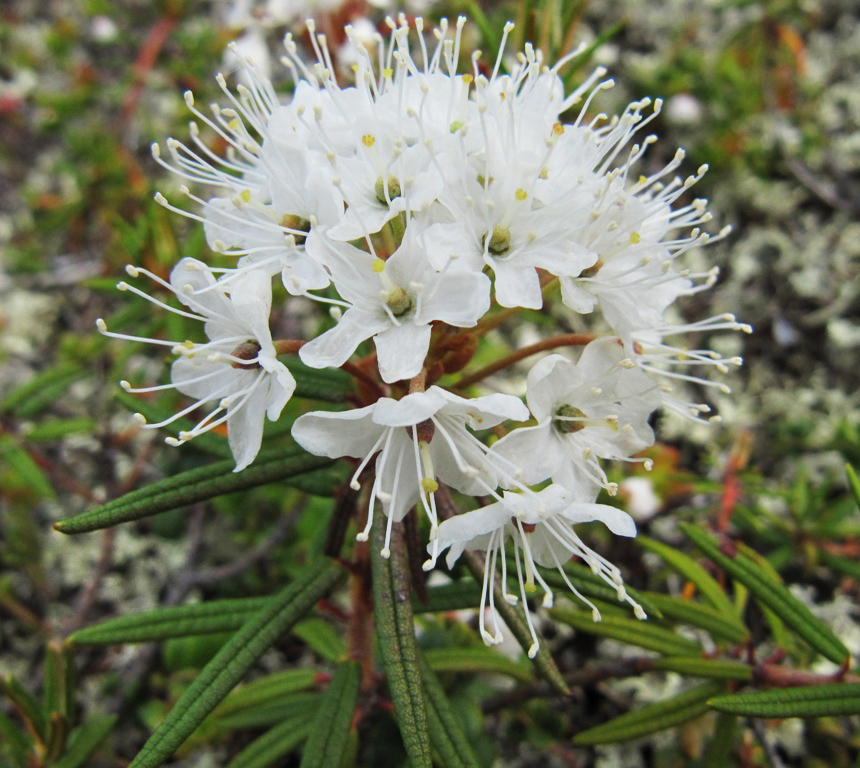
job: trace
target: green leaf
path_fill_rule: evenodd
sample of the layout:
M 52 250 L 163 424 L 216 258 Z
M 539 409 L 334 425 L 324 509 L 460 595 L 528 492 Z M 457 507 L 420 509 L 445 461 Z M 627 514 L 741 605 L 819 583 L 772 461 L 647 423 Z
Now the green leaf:
M 448 768 L 479 768 L 480 764 L 473 752 L 471 745 L 461 726 L 460 720 L 452 709 L 444 690 L 428 663 L 425 653 L 424 657 L 419 655 L 419 668 L 427 702 L 428 722 L 431 746 L 440 759 L 436 762 Z
M 703 756 L 704 763 L 703 768 L 724 768 L 734 763 L 731 758 L 732 752 L 737 742 L 738 734 L 738 720 L 736 716 L 725 713 L 718 713 L 712 737 Z
M 297 446 L 289 446 L 279 450 L 261 453 L 252 465 L 240 472 L 233 472 L 234 464 L 232 460 L 220 461 L 167 478 L 82 514 L 56 523 L 53 528 L 63 533 L 72 534 L 92 531 L 139 519 L 221 495 L 239 491 L 276 481 L 288 481 L 291 477 L 312 471 L 332 463 L 331 459 L 306 453 Z
M 736 615 L 729 617 L 709 605 L 704 605 L 687 600 L 653 593 L 647 593 L 648 601 L 659 608 L 663 618 L 707 630 L 713 637 L 727 640 L 741 645 L 749 639 L 749 630 L 737 619 Z
M 322 558 L 306 567 L 298 579 L 272 598 L 271 602 L 249 619 L 233 637 L 206 666 L 186 690 L 131 764 L 132 768 L 153 768 L 162 764 L 187 738 L 201 722 L 242 678 L 261 655 L 286 631 L 311 609 L 313 605 L 337 584 L 344 574 L 342 569 L 329 560 Z
M 481 587 L 472 580 L 468 579 L 432 587 L 427 590 L 428 596 L 426 605 L 415 595 L 413 595 L 413 613 L 433 613 L 474 608 L 480 604 Z
M 352 469 L 347 463 L 338 463 L 317 470 L 296 475 L 290 478 L 288 484 L 292 487 L 311 495 L 328 498 L 336 497 L 338 489 L 348 482 Z
M 240 628 L 249 618 L 271 602 L 271 597 L 228 599 L 181 606 L 168 606 L 137 614 L 111 619 L 73 633 L 67 640 L 74 645 L 90 645 L 152 642 L 178 637 L 234 631 Z
M 68 748 L 63 756 L 51 764 L 51 768 L 80 768 L 88 764 L 88 760 L 91 756 L 112 731 L 117 719 L 116 715 L 90 715 L 86 722 L 71 732 L 68 742 Z
M 767 575 L 759 564 L 739 554 L 728 554 L 721 549 L 711 536 L 689 524 L 681 524 L 682 531 L 712 560 L 735 579 L 746 586 L 750 592 L 762 605 L 767 607 L 816 650 L 834 663 L 841 664 L 849 658 L 849 652 L 828 626 L 814 616 L 806 606 L 789 592 L 784 585 Z
M 303 668 L 283 670 L 257 679 L 231 692 L 213 712 L 212 717 L 217 719 L 226 717 L 244 710 L 276 703 L 294 693 L 312 688 L 316 683 L 318 674 L 314 669 Z
M 243 729 L 267 727 L 286 720 L 294 719 L 304 714 L 314 716 L 321 701 L 322 694 L 315 691 L 288 694 L 273 702 L 249 707 L 217 718 L 217 728 L 224 731 Z
M 860 481 L 852 465 L 846 464 L 846 472 L 847 476 L 854 500 L 858 507 L 860 507 Z
M 682 637 L 667 629 L 640 620 L 617 616 L 605 615 L 600 621 L 595 622 L 590 612 L 556 607 L 550 610 L 550 616 L 578 630 L 617 640 L 622 642 L 670 656 L 700 656 L 704 649 L 695 641 Z
M 498 579 L 493 584 L 494 607 L 527 655 L 531 649 L 534 642 L 529 626 L 521 611 L 528 610 L 527 606 L 516 607 L 508 603 Z M 532 660 L 541 675 L 557 693 L 568 695 L 570 691 L 546 646 L 539 647 Z M 477 554 L 468 551 L 463 554 L 463 559 L 476 582 L 482 585 L 484 576 L 484 559 Z
M 36 699 L 14 677 L 8 676 L 0 679 L 0 688 L 11 701 L 19 716 L 23 719 L 28 732 L 36 743 L 44 745 L 47 739 L 47 724 L 45 715 Z
M 50 499 L 55 497 L 55 492 L 50 481 L 25 448 L 17 444 L 11 434 L 0 434 L 0 484 L 8 494 L 14 488 L 16 500 Z
M 743 716 L 773 718 L 788 718 L 792 717 L 807 718 L 830 716 L 847 716 L 860 714 L 860 683 L 833 683 L 827 684 L 782 688 L 759 692 L 741 693 L 713 697 L 707 703 L 719 711 Z
M 653 661 L 650 665 L 652 669 L 678 672 L 685 676 L 745 681 L 751 681 L 753 674 L 752 666 L 743 662 L 728 660 L 715 660 L 683 656 L 679 657 L 664 657 Z
M 95 426 L 94 420 L 89 418 L 74 418 L 72 419 L 46 419 L 26 429 L 22 429 L 22 433 L 28 440 L 33 442 L 57 440 L 72 434 L 93 433 Z
M 44 663 L 44 677 L 43 694 L 44 710 L 49 713 L 56 712 L 67 718 L 72 716 L 74 712 L 74 667 L 68 646 L 61 641 L 52 640 L 48 643 Z
M 4 758 L 15 761 L 15 768 L 26 768 L 30 763 L 28 757 L 31 753 L 32 743 L 0 708 L 0 759 Z
M 256 739 L 238 754 L 228 763 L 227 768 L 266 768 L 270 766 L 283 764 L 282 758 L 290 752 L 305 740 L 309 731 L 313 713 L 306 712 L 294 718 L 286 720 L 278 724 Z
M 645 536 L 638 536 L 636 541 L 645 548 L 657 555 L 694 585 L 702 595 L 727 620 L 740 627 L 738 616 L 732 603 L 722 588 L 713 577 L 692 558 L 675 548 Z
M 848 576 L 857 581 L 860 581 L 860 563 L 855 559 L 840 556 L 833 554 L 827 550 L 821 549 L 818 553 L 818 557 L 822 563 Z
M 707 700 L 724 690 L 724 684 L 719 682 L 708 682 L 669 699 L 649 705 L 622 715 L 608 722 L 587 730 L 576 735 L 573 739 L 574 744 L 580 746 L 614 743 L 637 738 L 680 725 L 701 715 L 708 711 Z
M 396 540 L 390 558 L 383 557 L 381 551 L 385 543 L 386 526 L 378 524 L 372 528 L 371 554 L 374 600 L 374 612 L 379 645 L 396 715 L 404 745 L 412 768 L 432 768 L 427 716 L 422 683 L 418 668 L 414 623 L 409 596 L 409 572 L 401 542 Z M 394 530 L 395 537 L 400 536 L 400 530 Z
M 309 618 L 298 623 L 292 630 L 292 634 L 300 638 L 316 653 L 327 661 L 338 661 L 346 657 L 347 651 L 346 645 L 342 636 L 330 623 L 318 618 Z
M 345 661 L 338 666 L 325 692 L 321 705 L 313 722 L 303 754 L 300 768 L 336 768 L 342 764 L 349 742 L 349 737 L 358 699 L 361 677 L 361 667 L 357 662 Z
M 14 413 L 17 418 L 24 419 L 31 418 L 58 399 L 75 380 L 82 378 L 86 375 L 86 370 L 76 363 L 64 363 L 34 376 L 7 394 L 0 403 L 0 412 L 9 413 Z
M 296 380 L 296 389 L 293 396 L 334 403 L 345 402 L 347 394 L 353 390 L 353 379 L 346 373 L 336 368 L 322 369 L 315 369 L 305 365 L 296 357 L 285 358 L 285 364 Z
M 429 667 L 435 672 L 470 672 L 480 674 L 494 673 L 504 675 L 526 683 L 535 681 L 531 667 L 513 660 L 490 648 L 479 646 L 469 648 L 436 648 L 425 651 L 424 656 Z

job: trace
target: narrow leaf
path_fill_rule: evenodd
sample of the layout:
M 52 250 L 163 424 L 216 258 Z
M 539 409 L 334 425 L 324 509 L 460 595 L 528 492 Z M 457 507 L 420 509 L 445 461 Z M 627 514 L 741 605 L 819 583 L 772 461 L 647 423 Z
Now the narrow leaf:
M 0 688 L 10 700 L 12 704 L 17 711 L 19 716 L 23 719 L 28 732 L 37 744 L 44 746 L 47 738 L 47 723 L 38 701 L 14 677 L 8 676 L 0 680 Z
M 327 661 L 338 661 L 346 657 L 347 651 L 344 639 L 330 623 L 318 618 L 309 618 L 298 623 L 292 630 L 292 634 L 300 638 L 316 653 Z
M 228 599 L 181 606 L 168 606 L 137 614 L 110 619 L 90 627 L 79 630 L 71 635 L 67 641 L 74 645 L 93 645 L 152 642 L 178 637 L 234 631 L 240 628 L 249 618 L 271 602 L 271 597 Z
M 344 571 L 331 561 L 321 558 L 307 567 L 298 579 L 272 598 L 270 603 L 251 617 L 221 649 L 186 690 L 131 764 L 135 768 L 153 768 L 162 764 L 187 738 L 201 722 L 242 678 L 256 661 L 277 639 L 303 616 L 321 598 L 340 581 Z
M 36 375 L 7 394 L 0 403 L 0 412 L 14 413 L 16 417 L 24 419 L 33 417 L 47 406 L 56 402 L 60 394 L 66 391 L 72 382 L 85 376 L 86 369 L 75 363 L 64 363 Z
M 846 472 L 850 487 L 856 504 L 860 508 L 860 481 L 852 465 L 846 464 Z
M 821 549 L 818 553 L 818 557 L 822 563 L 850 577 L 856 581 L 860 581 L 860 563 L 857 559 L 845 557 L 833 554 L 827 550 Z
M 74 710 L 74 666 L 71 659 L 68 646 L 60 641 L 53 640 L 48 643 L 44 663 L 44 679 L 43 694 L 44 710 L 49 713 L 57 712 L 65 718 L 70 717 Z
M 55 762 L 51 764 L 51 768 L 80 768 L 88 764 L 89 759 L 111 732 L 117 719 L 116 715 L 91 715 L 84 724 L 72 731 L 68 741 L 68 748 L 65 754 Z
M 225 494 L 239 491 L 276 481 L 286 481 L 290 478 L 331 464 L 331 459 L 306 453 L 297 446 L 289 446 L 279 450 L 260 454 L 252 465 L 240 472 L 233 472 L 234 464 L 232 460 L 220 461 L 170 477 L 79 515 L 56 523 L 53 528 L 63 533 L 72 534 L 92 531 L 139 519 Z
M 849 652 L 828 626 L 814 616 L 806 606 L 789 592 L 784 585 L 767 575 L 762 568 L 751 560 L 739 554 L 728 554 L 720 548 L 710 535 L 689 524 L 681 524 L 682 530 L 707 556 L 736 580 L 744 584 L 758 601 L 769 609 L 815 649 L 834 663 L 841 664 L 849 657 Z
M 522 610 L 528 610 L 527 606 L 516 607 L 508 603 L 500 584 L 497 580 L 493 586 L 495 608 L 520 645 L 524 652 L 528 653 L 534 641 L 526 620 L 521 613 Z M 556 692 L 566 696 L 571 692 L 547 648 L 543 645 L 539 647 L 532 661 L 540 674 Z M 484 559 L 477 552 L 464 552 L 463 558 L 470 572 L 478 584 L 483 583 Z
M 227 731 L 266 727 L 307 714 L 312 717 L 316 712 L 319 706 L 322 694 L 318 692 L 300 692 L 286 695 L 274 702 L 251 706 L 217 718 L 217 726 L 220 730 Z
M 479 763 L 461 726 L 460 720 L 452 709 L 444 690 L 427 661 L 425 657 L 419 656 L 419 669 L 427 701 L 427 711 L 431 745 L 441 760 L 439 762 L 447 768 L 479 768 Z
M 75 418 L 73 419 L 43 419 L 37 424 L 23 431 L 27 439 L 32 442 L 57 440 L 72 434 L 93 433 L 95 423 L 93 419 L 87 418 Z
M 305 740 L 310 729 L 311 713 L 305 713 L 296 718 L 285 720 L 272 728 L 256 739 L 238 754 L 228 764 L 226 768 L 265 768 L 283 763 L 283 758 Z
M 613 743 L 637 738 L 680 725 L 705 713 L 708 709 L 707 700 L 724 690 L 724 683 L 708 682 L 669 699 L 646 706 L 618 717 L 608 722 L 582 732 L 574 736 L 573 743 L 580 746 Z
M 0 759 L 5 758 L 15 761 L 16 768 L 25 768 L 29 763 L 28 757 L 31 753 L 31 742 L 14 722 L 0 709 Z
M 334 768 L 341 765 L 348 745 L 350 732 L 356 709 L 361 679 L 361 667 L 357 662 L 345 661 L 338 666 L 325 692 L 321 705 L 313 722 L 303 754 L 300 768 Z
M 660 609 L 663 618 L 707 630 L 713 637 L 722 639 L 739 644 L 745 643 L 749 637 L 749 631 L 734 615 L 729 617 L 711 606 L 664 595 L 647 593 L 649 601 Z
M 703 768 L 723 768 L 733 764 L 731 757 L 738 738 L 738 720 L 736 716 L 721 712 L 717 714 L 716 725 L 713 731 L 713 735 L 707 747 L 703 757 L 704 763 Z
M 712 697 L 707 703 L 712 707 L 722 712 L 745 716 L 771 718 L 787 718 L 792 717 L 809 718 L 829 716 L 847 716 L 860 714 L 860 683 L 833 683 L 825 684 L 775 689 L 766 691 L 734 694 Z
M 493 673 L 508 676 L 526 683 L 535 681 L 531 667 L 513 660 L 490 648 L 477 646 L 469 648 L 436 648 L 425 651 L 424 656 L 429 667 L 435 672 L 452 672 Z
M 675 548 L 646 536 L 638 536 L 636 541 L 645 548 L 657 555 L 694 585 L 706 600 L 724 616 L 726 621 L 732 621 L 735 625 L 739 623 L 734 606 L 722 588 L 714 578 L 692 558 Z
M 377 524 L 372 528 L 371 555 L 376 626 L 382 658 L 403 742 L 412 768 L 431 768 L 431 756 L 426 708 L 418 665 L 414 625 L 409 594 L 409 574 L 399 525 L 394 528 L 394 545 L 390 558 L 384 558 L 381 553 L 385 542 L 386 526 Z
M 479 605 L 481 593 L 480 586 L 470 579 L 432 587 L 427 590 L 427 603 L 422 602 L 417 596 L 413 596 L 413 612 L 417 614 L 469 609 Z
M 680 636 L 670 630 L 642 621 L 616 616 L 604 615 L 601 621 L 595 622 L 590 612 L 560 608 L 553 608 L 550 612 L 553 618 L 571 626 L 578 630 L 613 639 L 670 656 L 700 656 L 703 652 L 702 647 L 696 642 Z
M 750 665 L 742 662 L 730 660 L 716 660 L 696 658 L 687 656 L 679 657 L 663 657 L 652 662 L 651 667 L 653 669 L 677 672 L 685 676 L 744 681 L 751 681 L 753 671 Z
M 286 366 L 294 376 L 297 385 L 293 396 L 334 403 L 344 402 L 348 393 L 353 390 L 353 380 L 348 374 L 338 369 L 315 369 L 305 365 L 297 357 L 288 357 L 285 362 Z
M 291 694 L 311 688 L 317 683 L 317 673 L 314 669 L 300 668 L 280 671 L 255 680 L 232 691 L 212 713 L 213 718 L 222 718 L 240 711 L 259 706 L 273 704 Z

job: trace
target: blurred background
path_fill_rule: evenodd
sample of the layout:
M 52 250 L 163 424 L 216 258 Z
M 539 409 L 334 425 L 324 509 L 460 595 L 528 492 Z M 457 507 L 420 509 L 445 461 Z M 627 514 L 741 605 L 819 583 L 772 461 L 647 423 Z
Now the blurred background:
M 370 30 L 395 10 L 354 2 L 197 2 L 193 0 L 10 0 L 0 7 L 0 672 L 39 694 L 47 645 L 96 620 L 196 598 L 263 594 L 290 573 L 296 551 L 326 532 L 314 515 L 294 515 L 295 501 L 264 487 L 243 504 L 232 498 L 73 539 L 52 531 L 52 523 L 163 476 L 173 467 L 200 464 L 201 456 L 164 446 L 161 435 L 134 427 L 119 378 L 164 379 L 164 361 L 132 345 L 119 345 L 97 335 L 95 318 L 148 336 L 170 322 L 114 288 L 128 262 L 165 275 L 181 256 L 206 257 L 202 229 L 153 203 L 156 188 L 169 196 L 178 186 L 150 157 L 151 142 L 188 135 L 185 89 L 204 105 L 220 94 L 212 75 L 232 69 L 224 47 L 232 39 L 282 86 L 289 82 L 277 49 L 286 29 L 303 35 L 303 18 L 313 14 L 336 46 L 344 21 Z M 621 473 L 627 507 L 650 536 L 676 544 L 679 516 L 731 531 L 761 554 L 857 655 L 860 650 L 858 511 L 847 486 L 845 464 L 860 466 L 860 16 L 853 0 L 608 0 L 433 3 L 425 0 L 402 9 L 434 19 L 463 13 L 481 19 L 496 36 L 507 18 L 518 22 L 514 42 L 533 41 L 551 62 L 580 42 L 589 45 L 573 76 L 604 65 L 619 84 L 600 98 L 599 110 L 612 114 L 642 96 L 663 97 L 665 109 L 651 127 L 660 136 L 647 161 L 659 167 L 682 145 L 687 151 L 684 173 L 711 165 L 695 192 L 710 199 L 716 226 L 733 225 L 731 236 L 695 254 L 695 267 L 722 269 L 717 286 L 680 309 L 693 320 L 728 311 L 755 327 L 753 336 L 702 339 L 721 352 L 746 358 L 716 403 L 723 423 L 706 428 L 665 420 L 652 474 Z M 194 670 L 217 648 L 218 637 L 156 646 L 114 646 L 76 651 L 78 718 L 105 711 L 121 717 L 93 766 L 124 766 Z M 462 697 L 486 703 L 467 712 L 487 765 L 590 766 L 704 765 L 709 723 L 619 747 L 573 749 L 566 738 L 578 726 L 575 713 L 486 707 L 488 691 L 475 683 Z M 752 724 L 737 736 L 737 765 L 853 766 L 860 738 L 844 721 L 791 721 Z M 648 679 L 631 674 L 625 683 L 584 687 L 581 702 L 590 724 L 666 694 L 681 683 L 670 675 Z M 223 766 L 248 735 L 201 732 L 173 765 Z M 319 649 L 306 638 L 290 637 L 263 661 L 268 668 L 307 663 Z M 631 543 L 625 557 L 635 586 L 663 589 L 659 568 Z M 614 651 L 592 643 L 563 651 L 571 669 L 594 654 Z M 10 703 L 2 701 L 6 727 L 21 727 Z M 375 731 L 382 745 L 396 736 L 384 721 Z M 368 750 L 362 758 L 396 766 Z

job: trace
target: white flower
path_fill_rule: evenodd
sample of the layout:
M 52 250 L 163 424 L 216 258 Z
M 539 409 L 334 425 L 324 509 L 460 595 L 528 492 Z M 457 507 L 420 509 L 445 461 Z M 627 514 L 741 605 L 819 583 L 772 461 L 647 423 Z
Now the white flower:
M 370 493 L 367 527 L 358 537 L 365 541 L 373 521 L 375 501 L 379 499 L 388 518 L 386 553 L 393 523 L 400 521 L 419 500 L 431 521 L 431 545 L 436 533 L 437 519 L 434 494 L 439 480 L 464 493 L 472 495 L 490 492 L 498 486 L 501 462 L 488 455 L 488 449 L 468 429 L 488 429 L 508 419 L 521 420 L 527 417 L 527 410 L 520 400 L 512 396 L 497 394 L 470 399 L 461 398 L 434 385 L 424 392 L 411 393 L 398 400 L 383 397 L 371 406 L 342 412 L 312 412 L 297 419 L 292 429 L 293 438 L 304 448 L 315 455 L 333 457 L 349 456 L 362 459 L 352 478 L 353 489 L 359 489 L 358 479 L 375 455 L 375 480 Z
M 204 322 L 208 342 L 201 344 L 134 337 L 107 331 L 104 321 L 97 321 L 100 331 L 109 336 L 169 346 L 179 357 L 171 367 L 171 384 L 137 389 L 124 381 L 120 383 L 127 392 L 141 393 L 174 388 L 196 399 L 194 403 L 158 424 L 146 424 L 142 414 L 136 414 L 136 421 L 149 428 L 163 427 L 192 412 L 202 405 L 214 402 L 217 406 L 190 430 L 180 432 L 177 438 L 166 438 L 171 445 L 178 445 L 226 421 L 228 432 L 228 440 L 238 471 L 248 466 L 259 452 L 265 417 L 276 420 L 295 389 L 295 380 L 287 368 L 278 360 L 268 324 L 271 301 L 271 279 L 261 271 L 248 271 L 233 281 L 229 296 L 205 264 L 186 257 L 172 271 L 169 285 L 148 271 L 131 267 L 126 270 L 134 277 L 145 274 L 172 291 L 192 312 L 173 309 L 126 283 L 118 284 L 121 289 L 131 291 L 174 313 Z
M 346 311 L 334 327 L 306 344 L 300 351 L 301 361 L 312 367 L 340 366 L 351 356 L 362 341 L 372 337 L 376 347 L 380 374 L 384 381 L 391 383 L 416 376 L 422 368 L 430 343 L 432 321 L 441 321 L 456 327 L 472 327 L 489 307 L 489 281 L 485 274 L 461 271 L 455 261 L 449 262 L 448 268 L 438 272 L 431 267 L 410 227 L 396 252 L 385 261 L 347 243 L 331 243 L 324 260 L 332 276 L 333 283 L 345 301 Z
M 438 530 L 438 552 L 448 549 L 446 561 L 450 569 L 465 550 L 482 550 L 487 552 L 479 617 L 481 636 L 489 645 L 502 641 L 493 593 L 497 564 L 501 570 L 500 585 L 507 601 L 513 604 L 522 600 L 533 643 L 527 654 L 533 658 L 540 646 L 527 605 L 527 597 L 539 585 L 544 592 L 543 605 L 551 608 L 554 593 L 534 565 L 556 568 L 574 595 L 591 607 L 595 621 L 601 620 L 599 611 L 570 581 L 562 566 L 574 556 L 581 558 L 595 573 L 616 590 L 619 599 L 631 603 L 638 618 L 646 618 L 643 609 L 627 595 L 620 572 L 616 567 L 585 545 L 573 529 L 574 524 L 599 520 L 617 535 L 631 537 L 636 535 L 635 522 L 624 512 L 612 506 L 576 501 L 571 493 L 556 485 L 551 485 L 539 492 L 517 493 L 508 492 L 496 503 L 443 521 Z M 519 597 L 508 592 L 508 568 L 505 543 L 509 538 L 513 542 Z M 486 606 L 494 618 L 495 633 L 491 634 L 485 629 L 484 616 Z
M 536 426 L 516 429 L 497 443 L 492 449 L 520 467 L 523 483 L 534 484 L 550 478 L 580 499 L 592 500 L 601 486 L 614 492 L 614 485 L 608 483 L 598 459 L 627 459 L 653 442 L 653 433 L 647 418 L 661 404 L 658 386 L 645 373 L 631 365 L 621 344 L 614 338 L 602 338 L 588 343 L 576 365 L 560 355 L 551 355 L 539 361 L 529 373 L 527 401 L 532 414 L 539 421 Z

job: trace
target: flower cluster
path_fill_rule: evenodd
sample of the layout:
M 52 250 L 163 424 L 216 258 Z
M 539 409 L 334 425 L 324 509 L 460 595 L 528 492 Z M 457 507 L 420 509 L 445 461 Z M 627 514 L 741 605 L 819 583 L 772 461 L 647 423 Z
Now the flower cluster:
M 338 72 L 320 35 L 307 23 L 315 61 L 308 65 L 288 34 L 284 60 L 294 79 L 293 93 L 284 101 L 249 62 L 235 90 L 218 76 L 227 103 L 206 114 L 185 94 L 194 117 L 189 144 L 173 139 L 152 148 L 155 159 L 185 180 L 216 191 L 203 198 L 182 186 L 195 211 L 175 207 L 159 194 L 160 204 L 202 222 L 210 249 L 234 260 L 232 267 L 215 269 L 193 259 L 182 259 L 167 282 L 141 269 L 129 268 L 131 276 L 145 274 L 175 294 L 185 309 L 172 311 L 204 323 L 205 342 L 153 340 L 175 353 L 170 385 L 126 390 L 140 392 L 173 387 L 196 400 L 173 418 L 184 417 L 208 402 L 212 409 L 192 428 L 167 441 L 177 445 L 225 421 L 237 471 L 247 466 L 259 450 L 265 418 L 276 420 L 295 389 L 294 378 L 279 357 L 295 354 L 311 368 L 345 367 L 365 382 L 349 411 L 305 413 L 291 428 L 295 441 L 312 454 L 357 459 L 351 483 L 356 491 L 367 481 L 366 523 L 357 538 L 366 540 L 378 509 L 387 517 L 386 556 L 393 526 L 418 507 L 429 521 L 428 570 L 446 549 L 449 567 L 465 549 L 487 552 L 480 628 L 487 643 L 501 640 L 493 593 L 497 570 L 505 599 L 517 603 L 540 586 L 549 604 L 553 593 L 536 566 L 556 568 L 576 595 L 563 566 L 578 557 L 630 603 L 618 569 L 583 543 L 573 526 L 597 519 L 618 535 L 635 536 L 635 525 L 626 512 L 596 501 L 600 492 L 616 492 L 604 469 L 607 461 L 632 459 L 655 440 L 648 419 L 661 406 L 702 421 L 709 407 L 687 400 L 684 383 L 724 387 L 701 374 L 741 362 L 685 345 L 685 335 L 718 329 L 749 330 L 726 315 L 679 327 L 666 318 L 670 305 L 713 284 L 716 272 L 692 273 L 681 265 L 683 253 L 709 240 L 700 227 L 710 219 L 705 202 L 687 193 L 705 169 L 685 179 L 674 176 L 684 153 L 648 175 L 638 172 L 653 137 L 642 132 L 660 111 L 660 101 L 634 101 L 617 117 L 591 113 L 592 100 L 613 84 L 600 68 L 567 95 L 560 72 L 570 56 L 548 68 L 532 46 L 508 61 L 504 39 L 491 70 L 475 51 L 461 73 L 464 19 L 426 31 L 422 20 L 402 17 L 367 45 L 347 30 L 353 71 Z M 468 372 L 476 350 L 499 349 L 481 340 L 508 320 L 523 324 L 550 310 L 556 324 L 590 328 L 588 333 L 563 333 Z M 326 306 L 309 339 L 272 339 L 272 294 L 281 290 Z M 477 508 L 441 521 L 436 496 L 441 484 L 476 500 Z M 525 403 L 515 392 L 520 361 L 546 350 L 563 350 L 538 359 L 526 376 Z M 200 133 L 203 126 L 228 147 L 224 157 L 215 152 Z M 120 284 L 163 307 L 169 306 L 125 283 Z

